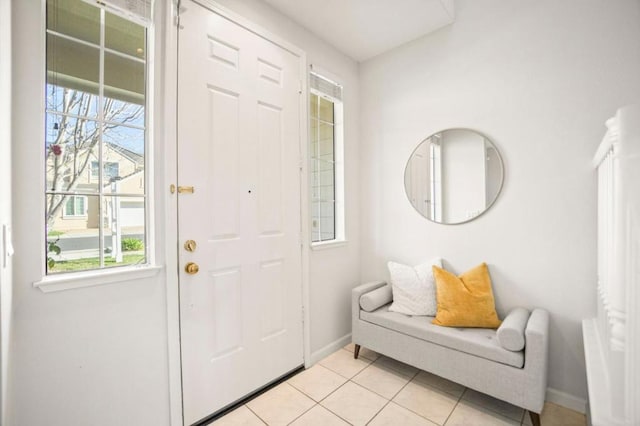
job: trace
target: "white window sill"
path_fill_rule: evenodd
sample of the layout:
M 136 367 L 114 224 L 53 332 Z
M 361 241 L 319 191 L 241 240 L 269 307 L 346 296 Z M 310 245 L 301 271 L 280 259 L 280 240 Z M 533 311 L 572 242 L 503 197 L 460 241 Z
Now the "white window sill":
M 348 241 L 345 239 L 341 239 L 339 240 L 332 240 L 320 242 L 313 242 L 310 246 L 312 250 L 322 250 L 342 247 L 347 245 Z
M 88 287 L 134 280 L 151 277 L 157 275 L 163 268 L 162 266 L 148 265 L 141 266 L 119 267 L 110 269 L 94 270 L 90 271 L 49 275 L 45 277 L 41 280 L 32 284 L 37 288 L 46 293 Z

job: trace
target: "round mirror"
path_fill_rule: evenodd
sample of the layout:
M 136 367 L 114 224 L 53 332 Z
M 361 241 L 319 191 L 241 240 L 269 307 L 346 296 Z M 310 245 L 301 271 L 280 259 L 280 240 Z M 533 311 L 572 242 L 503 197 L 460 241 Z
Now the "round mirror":
M 413 152 L 406 166 L 404 179 L 406 194 L 414 208 L 424 217 L 435 222 L 445 224 L 458 224 L 470 221 L 484 213 L 496 200 L 503 185 L 504 173 L 503 162 L 497 149 L 487 137 L 478 132 L 467 129 L 448 129 L 434 134 L 421 142 Z

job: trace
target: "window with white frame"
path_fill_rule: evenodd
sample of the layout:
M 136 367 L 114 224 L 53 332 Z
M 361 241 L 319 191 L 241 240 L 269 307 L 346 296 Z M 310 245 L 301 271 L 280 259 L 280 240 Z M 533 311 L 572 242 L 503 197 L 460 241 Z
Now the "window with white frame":
M 147 122 L 147 28 L 127 15 L 116 13 L 83 0 L 46 0 L 46 123 L 44 159 L 45 176 L 47 273 L 71 272 L 147 263 L 146 185 L 139 182 L 146 182 Z
M 86 204 L 87 200 L 87 196 L 68 196 L 64 208 L 63 217 L 69 218 L 70 217 L 86 217 L 87 213 L 87 206 Z
M 119 175 L 119 163 L 117 162 L 103 161 L 104 178 L 107 180 L 118 177 Z M 91 161 L 91 174 L 92 178 L 99 179 L 99 161 Z
M 311 71 L 310 78 L 310 138 L 311 212 L 311 221 L 312 243 L 317 244 L 344 240 L 344 220 L 343 149 L 343 119 L 342 86 L 319 74 Z

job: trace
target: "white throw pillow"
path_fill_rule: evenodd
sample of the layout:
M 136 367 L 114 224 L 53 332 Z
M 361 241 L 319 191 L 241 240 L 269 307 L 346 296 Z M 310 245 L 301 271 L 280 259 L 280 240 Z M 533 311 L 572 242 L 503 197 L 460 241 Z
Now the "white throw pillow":
M 437 311 L 436 293 L 434 277 L 432 270 L 432 264 L 442 268 L 442 258 L 435 258 L 429 261 L 413 267 L 389 261 L 388 266 L 392 288 L 393 298 L 393 302 L 388 310 L 408 315 L 418 315 L 435 316 Z

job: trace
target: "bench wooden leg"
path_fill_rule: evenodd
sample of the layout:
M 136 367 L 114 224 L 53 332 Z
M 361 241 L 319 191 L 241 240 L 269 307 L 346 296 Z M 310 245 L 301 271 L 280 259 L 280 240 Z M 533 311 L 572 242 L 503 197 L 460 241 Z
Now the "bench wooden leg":
M 533 426 L 541 426 L 540 414 L 529 411 L 529 413 Z
M 359 344 L 355 344 L 354 353 L 354 359 L 357 359 L 359 355 L 359 353 L 361 346 Z

